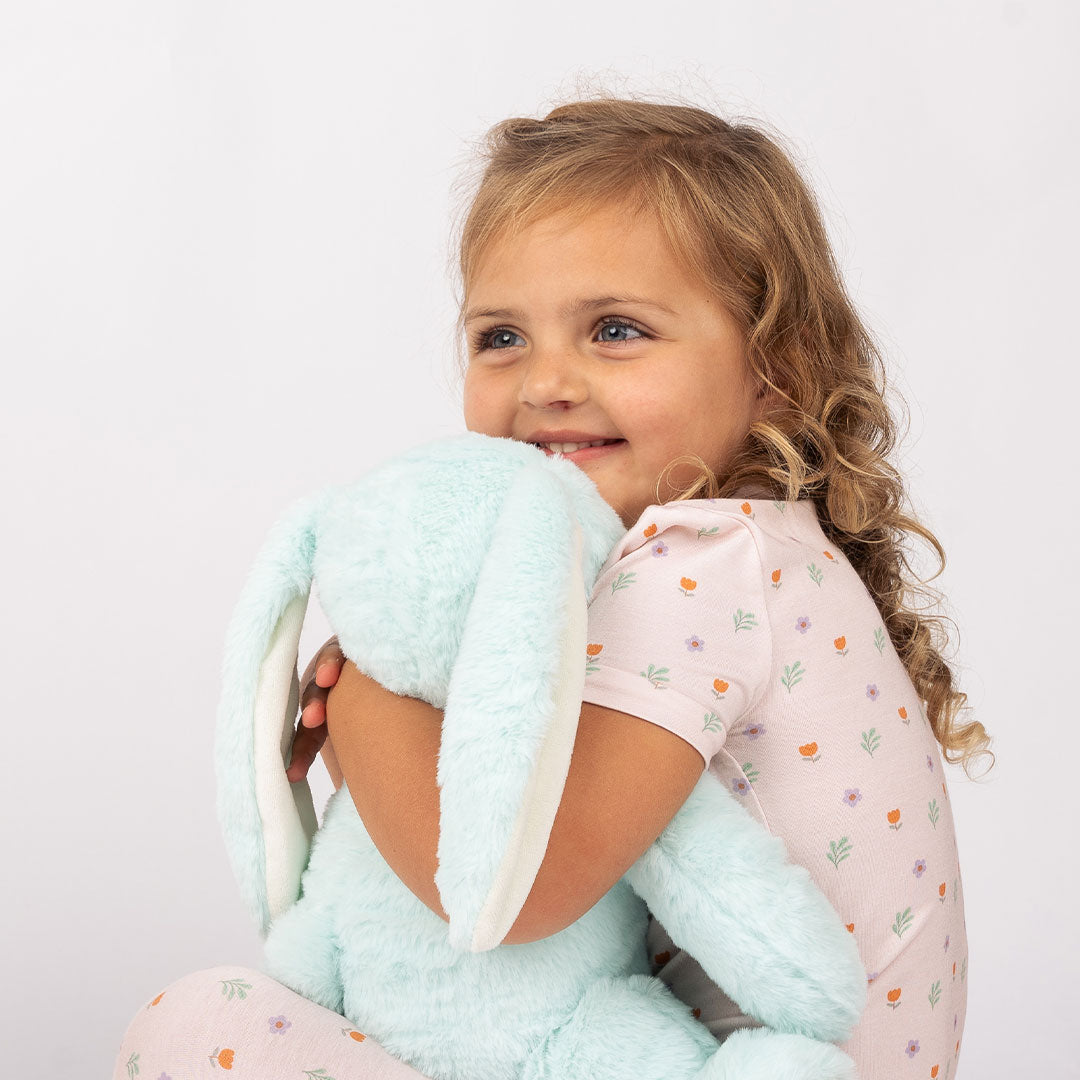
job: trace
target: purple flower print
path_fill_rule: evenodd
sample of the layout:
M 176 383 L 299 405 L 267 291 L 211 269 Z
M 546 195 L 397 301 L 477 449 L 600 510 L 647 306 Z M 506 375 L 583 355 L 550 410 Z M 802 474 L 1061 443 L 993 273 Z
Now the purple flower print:
M 866 688 L 866 695 L 869 699 L 877 701 L 879 695 L 879 691 L 876 684 L 868 684 Z
M 950 935 L 946 935 L 944 942 L 944 951 L 947 952 L 950 944 Z
M 733 790 L 737 795 L 744 796 L 749 792 L 750 786 L 745 777 L 737 777 L 732 780 L 732 784 Z
M 928 770 L 932 772 L 934 768 L 933 762 L 931 756 L 928 754 L 926 759 L 927 763 Z
M 668 554 L 669 550 L 668 546 L 662 541 L 657 541 L 651 548 L 653 557 L 664 557 Z
M 684 640 L 688 651 L 693 651 L 700 652 L 704 645 L 704 640 L 696 635 Z
M 879 976 L 879 972 L 875 971 L 867 974 L 867 982 L 869 983 L 875 981 Z
M 749 739 L 754 740 L 765 734 L 766 730 L 765 726 L 761 724 L 748 725 L 742 733 Z
M 796 619 L 795 627 L 800 633 L 805 634 L 807 630 L 811 627 L 811 622 L 807 616 L 801 616 Z
M 920 1050 L 920 1048 L 918 1040 L 913 1039 L 909 1041 L 905 1051 L 912 1060 Z
M 920 858 L 916 860 L 913 869 L 913 873 L 917 878 L 921 878 L 927 869 L 927 865 L 925 859 Z
M 844 803 L 850 806 L 853 807 L 863 798 L 858 788 L 854 788 L 852 789 L 846 789 L 844 793 Z
M 292 1026 L 283 1014 L 278 1016 L 269 1018 L 268 1022 L 271 1032 L 276 1033 L 282 1033 Z
M 158 1078 L 158 1080 L 173 1080 L 166 1073 L 162 1072 Z

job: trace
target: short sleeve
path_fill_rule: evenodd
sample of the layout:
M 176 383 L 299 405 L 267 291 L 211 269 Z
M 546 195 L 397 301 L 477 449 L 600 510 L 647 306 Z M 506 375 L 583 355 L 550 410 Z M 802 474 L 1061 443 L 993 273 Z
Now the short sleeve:
M 631 714 L 671 731 L 696 747 L 707 765 L 724 744 L 729 730 L 756 703 L 768 681 L 772 656 L 761 563 L 752 529 L 732 514 L 679 503 L 650 507 L 609 557 L 596 582 L 589 602 L 587 657 L 584 701 Z

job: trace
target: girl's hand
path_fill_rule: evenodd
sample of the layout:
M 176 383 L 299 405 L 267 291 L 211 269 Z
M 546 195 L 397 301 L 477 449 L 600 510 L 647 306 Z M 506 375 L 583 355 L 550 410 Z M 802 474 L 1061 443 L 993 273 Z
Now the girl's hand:
M 304 778 L 327 739 L 326 704 L 330 688 L 337 683 L 345 658 L 335 636 L 328 640 L 311 660 L 301 679 L 300 695 L 301 716 L 293 742 L 290 762 L 286 774 L 290 782 L 296 782 Z

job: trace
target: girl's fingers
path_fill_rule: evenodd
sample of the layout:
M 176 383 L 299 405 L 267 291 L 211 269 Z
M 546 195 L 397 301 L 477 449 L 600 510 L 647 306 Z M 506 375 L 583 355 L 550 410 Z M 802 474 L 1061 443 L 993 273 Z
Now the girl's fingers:
M 336 684 L 345 660 L 336 636 L 328 640 L 321 648 L 316 658 L 315 665 L 315 681 L 320 687 L 328 688 Z
M 312 698 L 304 707 L 301 713 L 301 728 L 312 729 L 325 724 L 326 720 L 326 707 L 325 707 L 327 692 L 323 692 L 321 697 Z
M 316 728 L 325 723 L 325 706 L 330 688 L 337 683 L 345 659 L 335 636 L 323 645 L 308 665 L 301 680 L 301 727 Z
M 324 725 L 317 728 L 307 728 L 302 726 L 298 728 L 293 741 L 290 762 L 286 772 L 289 781 L 295 783 L 305 777 L 326 739 L 326 729 Z

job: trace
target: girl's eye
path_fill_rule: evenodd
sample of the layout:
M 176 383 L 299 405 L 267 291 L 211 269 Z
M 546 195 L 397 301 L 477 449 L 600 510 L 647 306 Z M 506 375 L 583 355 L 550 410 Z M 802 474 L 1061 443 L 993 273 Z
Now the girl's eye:
M 472 341 L 474 351 L 478 353 L 488 350 L 498 351 L 513 344 L 512 338 L 521 338 L 515 331 L 504 327 L 497 327 L 480 331 Z M 618 318 L 607 318 L 598 328 L 605 343 L 617 343 L 636 339 L 612 335 L 611 330 L 618 334 L 625 330 L 631 330 L 643 338 L 648 336 L 643 330 L 631 321 Z

